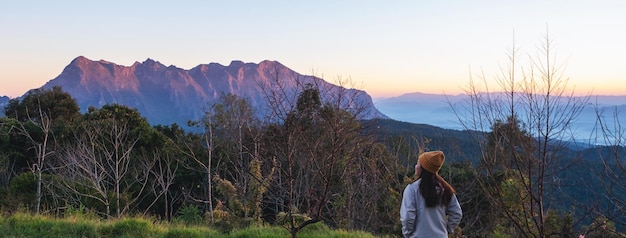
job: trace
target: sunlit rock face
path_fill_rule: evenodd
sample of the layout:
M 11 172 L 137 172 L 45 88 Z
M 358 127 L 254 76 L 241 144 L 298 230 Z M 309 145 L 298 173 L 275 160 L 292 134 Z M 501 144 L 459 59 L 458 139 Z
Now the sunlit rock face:
M 66 66 L 60 75 L 46 83 L 42 88 L 50 88 L 54 86 L 60 86 L 75 98 L 83 112 L 92 106 L 98 108 L 108 103 L 122 104 L 136 109 L 153 124 L 168 125 L 174 123 L 185 125 L 187 121 L 199 119 L 208 105 L 216 102 L 222 93 L 231 93 L 247 99 L 259 115 L 263 115 L 269 108 L 267 97 L 269 90 L 283 88 L 287 97 L 294 98 L 304 84 L 311 83 L 317 85 L 330 96 L 335 92 L 343 92 L 352 99 L 346 101 L 363 106 L 366 110 L 361 119 L 388 118 L 375 108 L 371 98 L 366 92 L 334 85 L 314 76 L 301 75 L 276 61 L 263 61 L 257 64 L 234 61 L 226 66 L 217 63 L 201 64 L 191 69 L 182 69 L 172 65 L 166 66 L 157 61 L 150 59 L 127 66 L 120 65 L 103 60 L 95 61 L 79 55 Z

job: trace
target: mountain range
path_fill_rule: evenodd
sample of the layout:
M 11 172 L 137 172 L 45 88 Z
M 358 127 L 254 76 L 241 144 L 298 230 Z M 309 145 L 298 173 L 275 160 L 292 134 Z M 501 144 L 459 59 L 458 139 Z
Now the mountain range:
M 185 126 L 187 121 L 200 119 L 208 105 L 217 102 L 221 94 L 232 93 L 248 100 L 251 106 L 260 114 L 267 111 L 268 105 L 267 95 L 269 90 L 280 88 L 286 97 L 295 98 L 304 84 L 315 84 L 321 89 L 336 92 L 342 92 L 353 97 L 351 100 L 366 108 L 363 119 L 380 118 L 389 118 L 374 107 L 371 96 L 361 90 L 349 89 L 329 83 L 320 78 L 300 74 L 276 61 L 263 61 L 257 64 L 234 61 L 226 66 L 217 63 L 201 64 L 188 70 L 171 65 L 166 66 L 157 61 L 150 59 L 127 66 L 120 65 L 103 60 L 94 61 L 80 55 L 62 70 L 60 75 L 44 84 L 43 89 L 59 86 L 75 99 L 83 112 L 92 106 L 98 108 L 106 104 L 116 103 L 135 108 L 152 124 L 168 125 L 174 123 Z M 9 99 L 4 97 L 0 99 L 0 105 L 5 104 Z
M 80 56 L 70 62 L 57 77 L 49 81 L 41 87 L 45 89 L 60 86 L 76 99 L 83 112 L 92 106 L 98 108 L 108 103 L 123 104 L 136 109 L 153 124 L 167 125 L 173 123 L 185 126 L 187 121 L 199 119 L 209 104 L 216 102 L 222 93 L 231 93 L 247 99 L 259 115 L 268 110 L 267 90 L 282 87 L 287 97 L 294 99 L 303 84 L 311 83 L 330 91 L 344 90 L 347 94 L 353 96 L 354 100 L 367 109 L 363 118 L 390 118 L 404 122 L 430 125 L 447 129 L 464 130 L 451 107 L 468 99 L 467 95 L 462 94 L 454 95 L 417 93 L 408 93 L 395 97 L 374 99 L 364 91 L 335 85 L 313 76 L 299 74 L 278 62 L 265 60 L 257 64 L 234 61 L 226 66 L 217 63 L 201 64 L 188 70 L 171 65 L 166 66 L 157 61 L 150 59 L 127 66 L 120 65 L 103 60 L 96 61 Z M 588 139 L 596 125 L 596 108 L 605 108 L 604 119 L 611 119 L 613 113 L 626 114 L 626 96 L 603 96 L 597 95 L 591 97 L 589 103 L 574 123 L 580 141 Z M 0 108 L 4 108 L 10 98 L 3 95 L 0 99 Z M 626 116 L 620 115 L 621 120 L 626 126 Z
M 465 94 L 450 95 L 440 94 L 414 93 L 408 93 L 396 97 L 377 99 L 375 101 L 375 106 L 389 117 L 399 121 L 421 124 L 434 125 L 442 128 L 460 130 L 468 129 L 462 127 L 456 113 L 452 110 L 453 107 L 459 109 L 459 105 L 464 103 L 470 98 Z M 573 122 L 572 127 L 576 141 L 588 141 L 597 128 L 597 123 L 598 115 L 595 109 L 599 110 L 601 117 L 612 130 L 620 125 L 626 125 L 626 96 L 592 95 L 583 109 Z M 617 115 L 620 120 L 615 120 Z

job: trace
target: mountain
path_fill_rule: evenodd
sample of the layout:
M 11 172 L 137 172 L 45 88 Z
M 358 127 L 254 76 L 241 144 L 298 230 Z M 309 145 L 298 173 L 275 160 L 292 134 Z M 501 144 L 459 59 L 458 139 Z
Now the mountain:
M 7 96 L 0 96 L 0 117 L 3 117 L 4 115 L 4 108 L 8 105 L 10 98 Z
M 172 65 L 166 66 L 149 58 L 143 62 L 136 62 L 130 66 L 124 66 L 103 60 L 96 61 L 80 56 L 71 61 L 64 69 L 60 75 L 46 83 L 42 88 L 50 88 L 60 86 L 76 99 L 82 111 L 86 111 L 91 106 L 98 108 L 108 103 L 116 103 L 135 108 L 153 124 L 161 124 L 168 125 L 174 123 L 185 126 L 187 121 L 200 119 L 205 108 L 211 103 L 215 103 L 222 93 L 231 93 L 247 99 L 260 115 L 268 110 L 266 95 L 268 90 L 282 87 L 287 97 L 293 98 L 297 96 L 298 84 L 312 83 L 332 93 L 341 91 L 353 96 L 353 100 L 366 108 L 365 119 L 374 118 L 388 118 L 374 107 L 371 97 L 364 91 L 340 87 L 313 76 L 302 75 L 275 61 L 263 61 L 257 64 L 232 61 L 227 67 L 217 63 L 202 64 L 188 70 L 179 68 Z
M 469 99 L 468 95 L 463 94 L 455 95 L 414 93 L 408 93 L 397 97 L 378 99 L 374 104 L 379 110 L 395 120 L 406 122 L 432 125 L 448 129 L 464 130 L 456 114 L 453 110 L 453 107 L 459 111 L 458 115 L 463 115 L 465 112 L 462 105 Z M 573 122 L 571 127 L 574 137 L 578 143 L 583 142 L 589 142 L 592 135 L 598 128 L 596 123 L 598 118 L 597 109 L 603 119 L 611 130 L 615 130 L 620 125 L 626 125 L 626 96 L 615 96 L 593 95 L 578 116 Z M 598 141 L 597 144 L 607 144 L 603 141 Z
M 440 127 L 450 129 L 463 129 L 459 123 L 457 118 L 450 106 L 449 102 L 455 104 L 467 98 L 467 95 L 455 95 L 453 96 L 441 94 L 430 94 L 415 92 L 417 93 L 409 93 L 396 97 L 381 99 L 375 102 L 376 107 L 391 118 L 401 121 L 422 124 L 434 125 Z

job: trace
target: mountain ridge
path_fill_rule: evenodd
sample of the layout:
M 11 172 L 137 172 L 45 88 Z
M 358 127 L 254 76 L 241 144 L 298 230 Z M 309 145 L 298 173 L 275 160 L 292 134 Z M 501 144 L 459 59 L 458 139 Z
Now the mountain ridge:
M 421 93 L 417 92 L 415 93 L 406 93 L 400 96 L 376 100 L 375 104 L 377 108 L 393 119 L 405 122 L 433 125 L 448 129 L 464 130 L 465 129 L 460 123 L 459 118 L 464 116 L 464 105 L 470 97 L 466 94 L 459 94 L 453 95 Z M 596 109 L 603 116 L 606 121 L 608 126 L 616 126 L 613 120 L 619 118 L 622 125 L 626 123 L 626 96 L 612 95 L 590 95 L 588 103 L 584 106 L 582 111 L 574 120 L 571 128 L 575 134 L 574 137 L 579 141 L 587 141 L 597 128 L 597 118 Z M 499 92 L 491 93 L 496 97 Z M 580 98 L 585 96 L 575 96 L 575 98 Z M 452 107 L 460 111 L 455 112 Z
M 183 69 L 173 65 L 167 66 L 149 57 L 142 62 L 135 61 L 131 66 L 120 65 L 106 60 L 92 60 L 84 56 L 78 56 L 69 63 L 58 76 L 44 84 L 41 88 L 46 90 L 58 85 L 75 98 L 83 112 L 92 106 L 98 108 L 106 104 L 116 103 L 135 108 L 152 124 L 161 124 L 168 125 L 174 123 L 185 126 L 187 121 L 200 119 L 205 108 L 211 103 L 216 103 L 221 94 L 232 93 L 246 99 L 260 114 L 269 108 L 263 91 L 280 86 L 289 91 L 289 97 L 297 96 L 297 87 L 307 83 L 318 85 L 321 91 L 325 89 L 334 92 L 346 92 L 354 96 L 354 100 L 368 108 L 364 118 L 389 118 L 374 107 L 371 96 L 364 91 L 335 85 L 313 76 L 300 74 L 277 61 L 264 60 L 258 63 L 245 63 L 239 60 L 234 60 L 227 66 L 216 63 L 200 64 L 190 69 Z

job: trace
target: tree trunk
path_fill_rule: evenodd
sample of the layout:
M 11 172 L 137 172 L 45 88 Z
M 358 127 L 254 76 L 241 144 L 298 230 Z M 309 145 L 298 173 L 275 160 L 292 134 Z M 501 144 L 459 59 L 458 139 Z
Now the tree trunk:
M 42 194 L 41 190 L 42 178 L 42 172 L 40 167 L 38 166 L 40 165 L 36 165 L 37 181 L 36 201 L 35 210 L 35 214 L 39 215 L 40 211 L 40 207 Z

